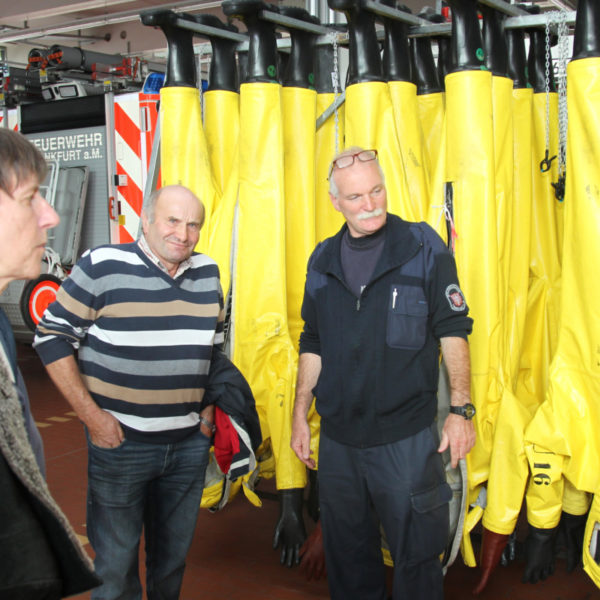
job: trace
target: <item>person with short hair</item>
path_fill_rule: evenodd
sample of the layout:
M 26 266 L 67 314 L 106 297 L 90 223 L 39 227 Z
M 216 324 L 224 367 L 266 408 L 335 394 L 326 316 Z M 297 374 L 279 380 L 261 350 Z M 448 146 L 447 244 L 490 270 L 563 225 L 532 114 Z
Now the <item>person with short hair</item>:
M 446 481 L 441 452 L 450 447 L 452 467 L 469 452 L 475 441 L 470 398 L 469 348 L 466 339 L 473 325 L 457 277 L 455 261 L 439 236 L 426 223 L 409 223 L 387 212 L 387 192 L 376 149 L 348 148 L 332 160 L 329 177 L 331 202 L 346 220 L 340 232 L 319 244 L 309 259 L 302 310 L 304 325 L 301 338 L 291 444 L 298 457 L 310 468 L 316 468 L 310 453 L 310 429 L 306 418 L 314 395 L 321 420 L 318 475 L 320 514 L 329 587 L 332 599 L 384 600 L 387 596 L 379 525 L 383 528 L 394 564 L 393 599 L 436 600 L 443 598 L 443 578 L 440 560 L 448 539 L 450 489 Z M 436 427 L 440 345 L 450 377 L 451 413 L 444 424 L 441 442 Z
M 16 346 L 8 318 L 0 308 L 0 487 L 2 491 L 0 514 L 0 597 L 24 600 L 54 600 L 88 590 L 99 583 L 90 560 L 65 516 L 52 497 L 44 478 L 45 470 L 42 441 L 31 414 L 27 393 L 17 362 Z M 49 230 L 58 224 L 59 216 L 38 191 L 47 173 L 46 162 L 37 148 L 18 132 L 0 127 L 0 293 L 14 280 L 31 279 L 39 276 Z
M 145 538 L 147 595 L 149 599 L 176 600 L 179 596 L 188 549 L 191 545 L 202 494 L 214 425 L 214 407 L 203 404 L 213 348 L 221 349 L 223 342 L 223 299 L 216 262 L 195 250 L 204 220 L 204 205 L 188 188 L 172 184 L 152 193 L 142 213 L 143 236 L 135 243 L 102 246 L 83 254 L 38 325 L 34 344 L 51 377 L 84 424 L 88 442 L 88 536 L 95 551 L 95 567 L 105 583 L 92 593 L 92 598 L 132 600 L 141 597 L 137 550 L 143 529 Z

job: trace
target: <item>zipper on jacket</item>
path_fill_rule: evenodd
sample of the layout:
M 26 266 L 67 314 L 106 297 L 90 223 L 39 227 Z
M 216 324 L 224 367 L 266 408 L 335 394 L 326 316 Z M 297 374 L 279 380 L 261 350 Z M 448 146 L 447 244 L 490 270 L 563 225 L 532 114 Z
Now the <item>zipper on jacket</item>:
M 414 253 L 399 264 L 394 266 L 380 274 L 377 278 L 373 280 L 366 284 L 361 292 L 361 296 L 357 297 L 356 304 L 356 311 L 359 312 L 361 307 L 361 297 L 363 292 L 371 285 L 376 281 L 386 275 L 390 271 L 400 267 L 405 264 L 411 260 L 417 255 L 424 245 L 423 242 L 419 242 L 418 246 Z M 337 280 L 351 293 L 353 293 L 344 280 L 335 273 L 329 272 L 329 275 L 333 276 Z

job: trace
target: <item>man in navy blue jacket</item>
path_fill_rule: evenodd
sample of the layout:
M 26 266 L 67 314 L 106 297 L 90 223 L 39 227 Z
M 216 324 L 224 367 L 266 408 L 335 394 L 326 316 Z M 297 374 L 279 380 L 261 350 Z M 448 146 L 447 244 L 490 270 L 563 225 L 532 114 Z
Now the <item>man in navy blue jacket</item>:
M 467 338 L 473 324 L 457 278 L 455 261 L 439 236 L 426 223 L 409 223 L 388 212 L 384 177 L 375 151 L 351 147 L 332 160 L 330 175 L 330 199 L 347 220 L 339 233 L 318 245 L 309 260 L 302 314 L 305 324 L 300 340 L 300 352 L 291 444 L 299 458 L 310 468 L 316 468 L 310 453 L 310 431 L 306 417 L 314 395 L 321 420 L 318 479 L 321 520 L 330 592 L 333 599 L 382 600 L 387 597 L 379 526 L 384 530 L 394 563 L 393 598 L 435 600 L 443 598 L 443 575 L 439 559 L 448 538 L 448 504 L 452 494 L 445 478 L 441 452 L 450 448 L 452 467 L 465 457 L 475 442 L 470 399 L 470 365 Z M 443 427 L 441 443 L 434 422 L 436 415 L 440 344 L 450 379 L 451 411 Z

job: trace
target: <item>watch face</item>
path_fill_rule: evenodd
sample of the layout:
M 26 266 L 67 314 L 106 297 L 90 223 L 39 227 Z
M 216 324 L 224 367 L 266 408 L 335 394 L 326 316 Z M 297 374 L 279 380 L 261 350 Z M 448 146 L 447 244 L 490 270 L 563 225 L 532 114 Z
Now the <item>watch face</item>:
M 475 407 L 471 404 L 469 403 L 464 406 L 464 414 L 465 418 L 469 419 L 469 420 L 473 418 L 475 414 Z

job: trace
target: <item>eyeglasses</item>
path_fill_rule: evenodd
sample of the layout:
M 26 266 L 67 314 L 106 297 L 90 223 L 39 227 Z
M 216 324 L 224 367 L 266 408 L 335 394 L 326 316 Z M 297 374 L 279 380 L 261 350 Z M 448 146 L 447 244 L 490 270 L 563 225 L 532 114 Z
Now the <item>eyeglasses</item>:
M 332 161 L 328 177 L 331 177 L 334 168 L 343 169 L 352 166 L 357 158 L 362 162 L 369 162 L 377 159 L 378 153 L 376 149 L 368 149 L 356 153 L 344 155 Z

